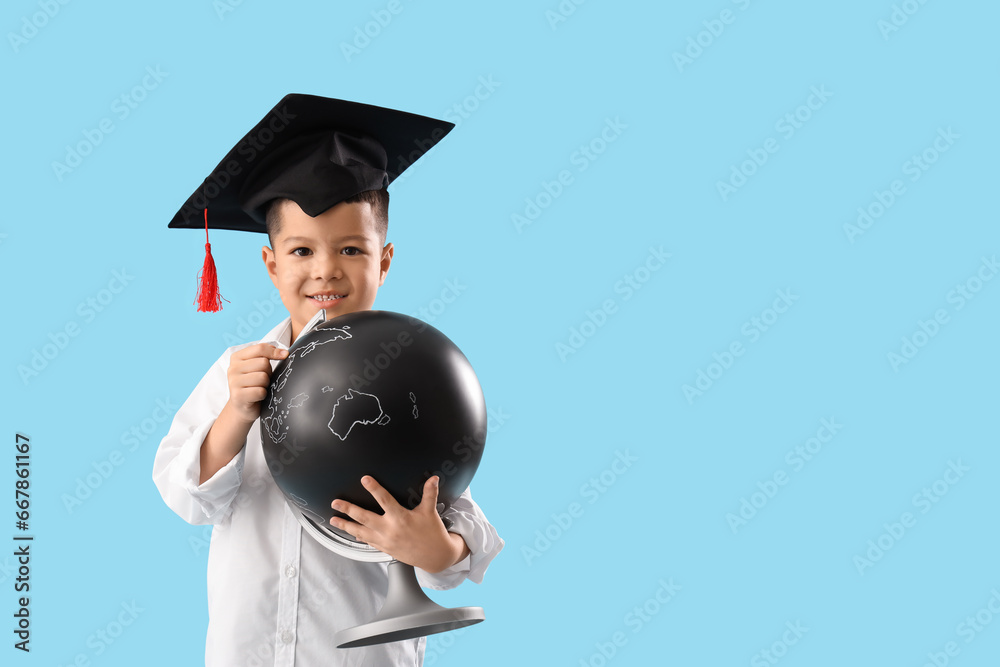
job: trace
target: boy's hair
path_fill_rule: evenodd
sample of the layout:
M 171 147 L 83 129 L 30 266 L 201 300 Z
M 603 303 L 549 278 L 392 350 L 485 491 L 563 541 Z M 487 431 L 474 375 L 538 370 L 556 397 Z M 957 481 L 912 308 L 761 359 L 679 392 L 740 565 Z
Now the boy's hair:
M 387 236 L 389 195 L 386 188 L 364 191 L 342 201 L 342 203 L 368 203 L 371 207 L 376 226 L 376 231 L 384 247 Z M 273 240 L 280 230 L 280 221 L 279 207 L 288 199 L 274 199 L 269 205 L 266 214 L 266 230 L 272 249 L 274 245 Z

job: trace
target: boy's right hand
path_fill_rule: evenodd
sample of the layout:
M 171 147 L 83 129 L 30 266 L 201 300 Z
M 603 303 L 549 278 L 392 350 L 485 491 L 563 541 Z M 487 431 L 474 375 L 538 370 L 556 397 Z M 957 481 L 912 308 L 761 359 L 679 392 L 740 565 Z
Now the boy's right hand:
M 260 416 L 261 402 L 266 396 L 272 370 L 270 360 L 280 360 L 288 357 L 288 350 L 280 349 L 269 343 L 259 343 L 242 349 L 232 354 L 227 375 L 229 390 L 229 405 L 239 418 L 249 424 L 255 421 Z

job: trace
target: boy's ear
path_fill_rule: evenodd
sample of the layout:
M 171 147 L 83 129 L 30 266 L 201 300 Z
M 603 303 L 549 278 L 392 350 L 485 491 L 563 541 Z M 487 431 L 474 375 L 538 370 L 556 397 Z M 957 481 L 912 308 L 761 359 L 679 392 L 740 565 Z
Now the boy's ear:
M 383 285 L 391 263 L 394 252 L 393 244 L 391 242 L 386 244 L 383 249 L 380 264 L 380 277 L 379 286 Z
M 262 259 L 272 282 L 277 288 L 276 264 L 274 251 L 267 246 L 262 246 Z

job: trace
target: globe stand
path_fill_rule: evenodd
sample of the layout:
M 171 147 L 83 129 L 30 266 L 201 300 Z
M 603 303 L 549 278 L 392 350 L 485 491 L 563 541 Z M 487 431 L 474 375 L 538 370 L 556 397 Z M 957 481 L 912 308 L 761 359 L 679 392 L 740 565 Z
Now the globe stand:
M 334 639 L 339 648 L 359 647 L 414 638 L 461 628 L 481 622 L 485 619 L 482 607 L 445 608 L 431 601 L 421 589 L 412 566 L 392 559 L 388 566 L 388 593 L 382 608 L 374 619 L 367 623 L 337 632 Z
M 332 529 L 317 523 L 307 516 L 290 500 L 286 499 L 287 505 L 307 533 L 328 549 L 350 559 L 363 562 L 388 562 L 388 589 L 386 599 L 373 621 L 337 632 L 334 637 L 337 648 L 350 648 L 403 640 L 449 631 L 482 622 L 485 617 L 482 607 L 445 608 L 431 601 L 420 587 L 413 566 L 399 561 L 367 544 L 350 539 Z

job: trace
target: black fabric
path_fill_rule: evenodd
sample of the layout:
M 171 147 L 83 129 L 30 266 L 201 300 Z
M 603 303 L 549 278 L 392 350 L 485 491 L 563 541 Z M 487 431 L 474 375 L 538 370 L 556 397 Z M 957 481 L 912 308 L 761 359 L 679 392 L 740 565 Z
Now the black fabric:
M 293 199 L 308 215 L 317 216 L 336 204 L 361 192 L 385 187 L 437 143 L 455 126 L 451 123 L 395 110 L 347 101 L 310 95 L 290 94 L 285 97 L 233 147 L 175 215 L 167 227 L 174 228 L 203 228 L 206 207 L 209 228 L 264 232 L 267 203 L 277 198 Z

